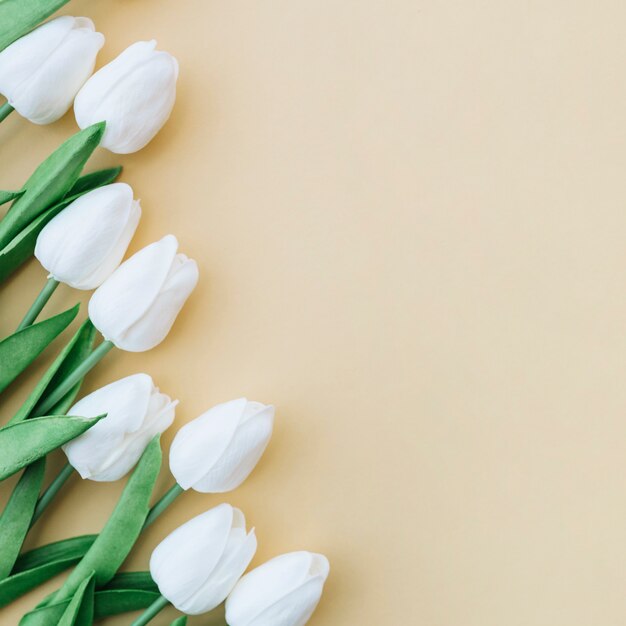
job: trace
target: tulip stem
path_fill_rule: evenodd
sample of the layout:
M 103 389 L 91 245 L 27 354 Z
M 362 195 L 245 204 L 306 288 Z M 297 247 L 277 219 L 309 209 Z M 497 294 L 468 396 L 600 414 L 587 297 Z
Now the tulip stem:
M 32 527 L 40 517 L 62 487 L 74 472 L 74 468 L 67 462 L 57 475 L 53 480 L 38 500 L 31 520 L 30 527 Z
M 184 492 L 184 489 L 176 482 L 165 494 L 162 498 L 160 498 L 154 506 L 150 509 L 142 530 L 146 529 L 149 526 L 163 513 L 176 498 Z
M 131 626 L 143 626 L 149 622 L 154 617 L 164 608 L 170 603 L 164 596 L 159 596 L 159 598 L 152 603 L 144 612 L 141 616 L 132 622 Z
M 9 103 L 10 102 L 6 102 L 5 104 L 0 107 L 0 122 L 4 120 L 14 109 Z
M 20 323 L 17 329 L 19 331 L 31 325 L 36 319 L 60 283 L 53 278 L 48 278 L 44 286 L 37 297 Z
M 38 416 L 43 416 L 51 409 L 102 359 L 115 345 L 111 342 L 105 339 L 81 364 L 68 375 L 41 404 L 36 406 L 33 413 Z

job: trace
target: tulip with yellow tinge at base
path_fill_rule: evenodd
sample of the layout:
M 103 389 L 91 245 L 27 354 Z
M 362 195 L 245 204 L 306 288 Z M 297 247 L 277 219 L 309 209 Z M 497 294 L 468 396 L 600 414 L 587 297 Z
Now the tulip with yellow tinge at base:
M 170 469 L 178 484 L 184 489 L 192 488 L 197 491 L 208 493 L 223 493 L 237 488 L 249 475 L 257 464 L 268 444 L 272 433 L 275 409 L 271 406 L 241 398 L 215 406 L 202 415 L 182 427 L 177 433 L 170 449 Z
M 150 561 L 150 572 L 162 596 L 182 612 L 191 615 L 197 615 L 210 611 L 224 601 L 248 566 L 256 551 L 257 543 L 254 531 L 246 532 L 245 517 L 241 511 L 227 504 L 221 504 L 187 522 L 172 532 L 153 551 Z
M 279 556 L 267 562 L 248 573 L 239 581 L 226 601 L 226 621 L 229 626 L 303 626 L 309 620 L 320 600 L 325 582 L 329 573 L 329 563 L 325 556 L 304 551 L 290 553 Z
M 138 461 L 145 448 L 155 435 L 164 432 L 174 421 L 176 403 L 158 390 L 149 374 L 141 373 L 123 378 L 107 385 L 84 397 L 71 408 L 69 413 L 90 416 L 106 413 L 106 417 L 99 422 L 97 431 L 87 432 L 64 445 L 63 449 L 70 463 L 82 478 L 100 482 L 116 481 L 127 474 Z
M 93 289 L 101 285 L 119 265 L 137 228 L 141 214 L 139 202 L 133 198 L 133 189 L 125 183 L 114 183 L 93 190 L 81 196 L 50 221 L 39 234 L 35 249 L 35 256 L 54 279 L 78 289 Z
M 106 339 L 120 349 L 133 352 L 142 352 L 155 347 L 166 337 L 185 302 L 197 284 L 198 278 L 198 269 L 195 261 L 178 252 L 178 241 L 173 235 L 169 235 L 142 249 L 119 266 L 113 273 L 94 293 L 89 303 L 89 315 L 94 325 Z
M 178 64 L 175 58 L 167 52 L 156 50 L 156 40 L 137 42 L 122 52 L 118 57 L 95 73 L 86 83 L 76 97 L 74 108 L 77 123 L 82 129 L 101 121 L 106 121 L 106 129 L 100 145 L 116 153 L 127 154 L 139 150 L 151 141 L 168 119 L 175 101 Z
M 76 95 L 93 71 L 97 54 L 104 44 L 104 35 L 95 31 L 92 20 L 82 17 L 62 16 L 45 23 L 13 43 L 0 53 L 0 91 L 7 99 L 9 104 L 21 115 L 36 124 L 46 124 L 56 121 L 68 111 Z

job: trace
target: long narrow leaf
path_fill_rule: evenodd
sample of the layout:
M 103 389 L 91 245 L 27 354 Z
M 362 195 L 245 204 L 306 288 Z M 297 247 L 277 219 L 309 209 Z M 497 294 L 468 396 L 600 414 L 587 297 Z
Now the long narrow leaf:
M 0 51 L 31 30 L 65 4 L 69 0 L 1 0 L 0 5 Z
M 6 246 L 21 230 L 50 206 L 64 198 L 68 192 L 76 182 L 86 162 L 99 143 L 105 128 L 104 122 L 100 122 L 80 131 L 68 139 L 39 166 L 24 185 L 25 193 L 15 201 L 6 215 L 0 222 L 0 248 Z
M 96 586 L 101 587 L 111 580 L 131 550 L 142 528 L 148 513 L 151 494 L 160 469 L 162 456 L 159 435 L 148 445 L 129 479 L 111 516 L 91 548 L 72 572 L 61 589 L 51 598 L 51 604 L 68 599 L 74 594 L 81 583 L 94 570 L 96 574 Z M 28 421 L 23 424 L 33 423 L 37 419 Z
M 13 424 L 35 416 L 31 414 L 40 399 L 44 399 L 47 393 L 56 388 L 75 368 L 79 364 L 85 359 L 90 352 L 96 333 L 96 329 L 88 318 L 81 326 L 48 369 L 16 414 L 8 424 Z M 78 392 L 82 381 L 80 381 L 65 397 L 51 412 L 56 415 L 65 413 L 70 407 Z
M 69 603 L 57 625 L 58 626 L 88 626 L 93 623 L 94 611 L 94 593 L 95 589 L 94 580 L 94 573 L 92 572 L 90 576 L 83 581 Z
M 41 322 L 34 324 L 19 331 L 0 341 L 0 392 L 4 390 L 14 379 L 32 363 L 35 359 L 72 321 L 78 313 L 79 308 L 77 304 L 75 307 Z
M 0 190 L 0 205 L 4 204 L 13 200 L 21 196 L 25 191 L 24 189 L 20 189 L 22 190 L 12 191 Z
M 48 564 L 55 561 L 62 560 L 80 560 L 88 550 L 96 539 L 97 535 L 93 534 L 91 535 L 84 535 L 58 541 L 35 548 L 20 555 L 16 561 L 12 574 L 13 575 Z
M 145 609 L 161 596 L 158 592 L 130 589 L 120 589 L 118 590 L 110 590 L 96 591 L 94 598 L 94 621 L 123 613 Z M 70 601 L 66 600 L 36 609 L 26 614 L 19 622 L 19 626 L 49 626 L 56 625 Z
M 37 418 L 0 428 L 0 481 L 4 479 L 30 464 L 83 433 L 97 423 L 103 416 L 91 418 L 60 416 L 50 416 Z
M 7 605 L 23 595 L 34 589 L 55 576 L 69 568 L 80 560 L 81 556 L 76 557 L 56 560 L 10 576 L 0 582 L 0 608 Z
M 45 460 L 43 458 L 27 467 L 14 489 L 6 506 L 0 518 L 0 580 L 5 579 L 11 573 L 29 528 L 31 519 L 40 493 L 44 476 Z

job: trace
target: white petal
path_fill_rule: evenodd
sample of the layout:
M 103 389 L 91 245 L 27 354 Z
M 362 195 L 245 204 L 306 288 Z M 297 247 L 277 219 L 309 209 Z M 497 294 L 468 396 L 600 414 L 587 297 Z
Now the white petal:
M 170 272 L 178 246 L 175 236 L 169 235 L 142 249 L 121 265 L 94 293 L 89 303 L 89 315 L 96 328 L 117 346 L 123 349 L 132 349 L 125 346 L 124 335 L 130 327 L 143 317 L 156 299 Z M 134 351 L 139 351 L 153 347 L 134 346 Z
M 179 485 L 186 489 L 192 487 L 207 474 L 223 454 L 230 443 L 240 422 L 247 403 L 246 398 L 242 398 L 217 405 L 182 427 L 176 435 L 170 449 L 170 468 L 172 473 Z
M 146 416 L 154 386 L 151 377 L 146 374 L 137 374 L 119 380 L 99 389 L 80 400 L 69 410 L 68 414 L 86 417 L 94 417 L 107 412 L 107 416 L 82 435 L 62 447 L 73 467 L 85 478 L 96 480 L 114 480 L 122 476 L 134 465 L 138 458 L 132 459 L 124 455 L 126 435 L 140 430 Z M 129 462 L 119 464 L 115 473 L 123 472 L 113 479 L 110 472 L 104 476 L 100 473 L 122 457 Z
M 150 560 L 150 572 L 161 593 L 175 606 L 191 597 L 203 584 L 214 570 L 223 554 L 230 535 L 234 515 L 233 508 L 227 504 L 222 504 L 193 518 L 169 534 L 153 551 Z
M 201 492 L 210 493 L 218 493 L 230 491 L 241 485 L 254 469 L 264 452 L 271 437 L 273 425 L 274 407 L 268 406 L 250 418 L 243 418 L 229 444 L 223 453 L 206 474 L 194 484 L 194 489 Z
M 100 285 L 119 264 L 136 229 L 141 213 L 137 203 L 133 202 L 133 192 L 130 186 L 123 183 L 114 183 L 94 190 L 83 195 L 72 203 L 44 227 L 37 240 L 35 255 L 42 264 L 54 278 L 77 289 L 91 289 Z
M 243 533 L 238 528 L 231 531 L 227 544 L 221 559 L 204 584 L 193 596 L 177 606 L 179 610 L 189 615 L 198 615 L 212 610 L 224 601 L 244 572 L 253 558 L 257 548 L 257 540 L 253 529 L 247 536 L 244 529 Z
M 76 119 L 80 127 L 84 128 L 97 121 L 105 120 L 107 125 L 100 145 L 114 152 L 123 154 L 134 152 L 142 148 L 153 138 L 169 117 L 175 101 L 178 64 L 175 58 L 167 52 L 155 51 L 156 41 L 138 42 L 122 53 L 117 59 L 94 75 L 77 96 L 75 104 Z
M 324 556 L 307 552 L 295 552 L 278 556 L 251 571 L 240 580 L 227 600 L 226 608 L 227 623 L 231 626 L 299 626 L 305 623 L 316 606 L 329 571 L 328 561 Z
M 157 296 L 145 313 L 143 317 L 128 328 L 120 339 L 119 345 L 128 351 L 144 351 L 155 347 L 166 337 L 189 296 L 196 287 L 198 280 L 198 268 L 196 262 L 181 254 L 177 254 L 172 264 L 170 271 Z
M 55 48 L 59 46 L 74 25 L 74 18 L 70 16 L 63 16 L 45 23 L 28 34 L 20 38 L 0 53 L 0 92 L 10 100 L 24 81 L 42 67 Z
M 0 54 L 0 89 L 7 97 L 10 103 L 21 115 L 38 124 L 46 124 L 57 120 L 69 109 L 77 92 L 93 72 L 97 54 L 105 42 L 103 35 L 94 31 L 93 23 L 86 18 L 76 18 L 65 16 L 47 23 L 19 40 Z

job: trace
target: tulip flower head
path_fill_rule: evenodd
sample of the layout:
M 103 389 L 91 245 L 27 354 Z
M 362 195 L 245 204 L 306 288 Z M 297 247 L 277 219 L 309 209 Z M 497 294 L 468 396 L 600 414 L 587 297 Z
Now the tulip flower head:
M 156 434 L 164 432 L 174 421 L 176 403 L 156 388 L 150 375 L 141 373 L 126 377 L 103 387 L 84 397 L 69 410 L 68 414 L 91 417 L 106 413 L 106 417 L 82 435 L 64 445 L 63 449 L 70 463 L 83 478 L 101 482 L 118 480 L 131 470 L 140 458 L 145 448 Z
M 95 73 L 86 83 L 76 97 L 74 108 L 77 123 L 83 129 L 97 122 L 106 121 L 106 129 L 100 145 L 116 153 L 125 154 L 138 151 L 151 141 L 170 116 L 176 98 L 176 84 L 179 70 L 177 60 L 167 52 L 156 50 L 157 41 L 138 41 L 121 53 L 118 57 Z
M 195 261 L 178 252 L 178 241 L 173 235 L 169 235 L 142 249 L 119 266 L 113 273 L 94 293 L 89 303 L 89 315 L 93 323 L 106 339 L 122 350 L 137 352 L 149 350 L 157 345 L 166 337 L 185 302 L 197 284 L 198 278 L 198 268 Z
M 267 562 L 248 573 L 238 582 L 226 602 L 226 621 L 229 626 L 303 626 L 309 620 L 320 600 L 325 582 L 329 573 L 329 563 L 325 556 L 302 551 L 290 553 L 279 556 Z
M 93 190 L 81 196 L 50 221 L 39 234 L 34 254 L 52 278 L 78 289 L 93 289 L 102 284 L 119 265 L 136 230 L 141 214 L 139 202 L 133 199 L 133 189 L 125 183 L 114 183 Z
M 153 551 L 150 561 L 150 572 L 162 595 L 179 610 L 190 615 L 198 615 L 209 611 L 216 607 L 226 598 L 248 566 L 256 551 L 257 543 L 254 530 L 246 533 L 245 517 L 241 511 L 227 504 L 222 504 L 190 520 L 172 532 Z
M 0 91 L 19 114 L 36 124 L 46 124 L 56 121 L 68 111 L 77 93 L 93 72 L 97 54 L 104 44 L 104 36 L 96 31 L 92 20 L 82 17 L 62 16 L 45 23 L 13 43 L 0 53 Z
M 243 398 L 218 405 L 182 427 L 176 435 L 170 450 L 170 468 L 178 484 L 185 489 L 191 488 L 204 493 L 222 493 L 235 489 L 247 478 L 257 464 L 268 444 L 272 433 L 275 410 L 273 406 L 251 401 Z

